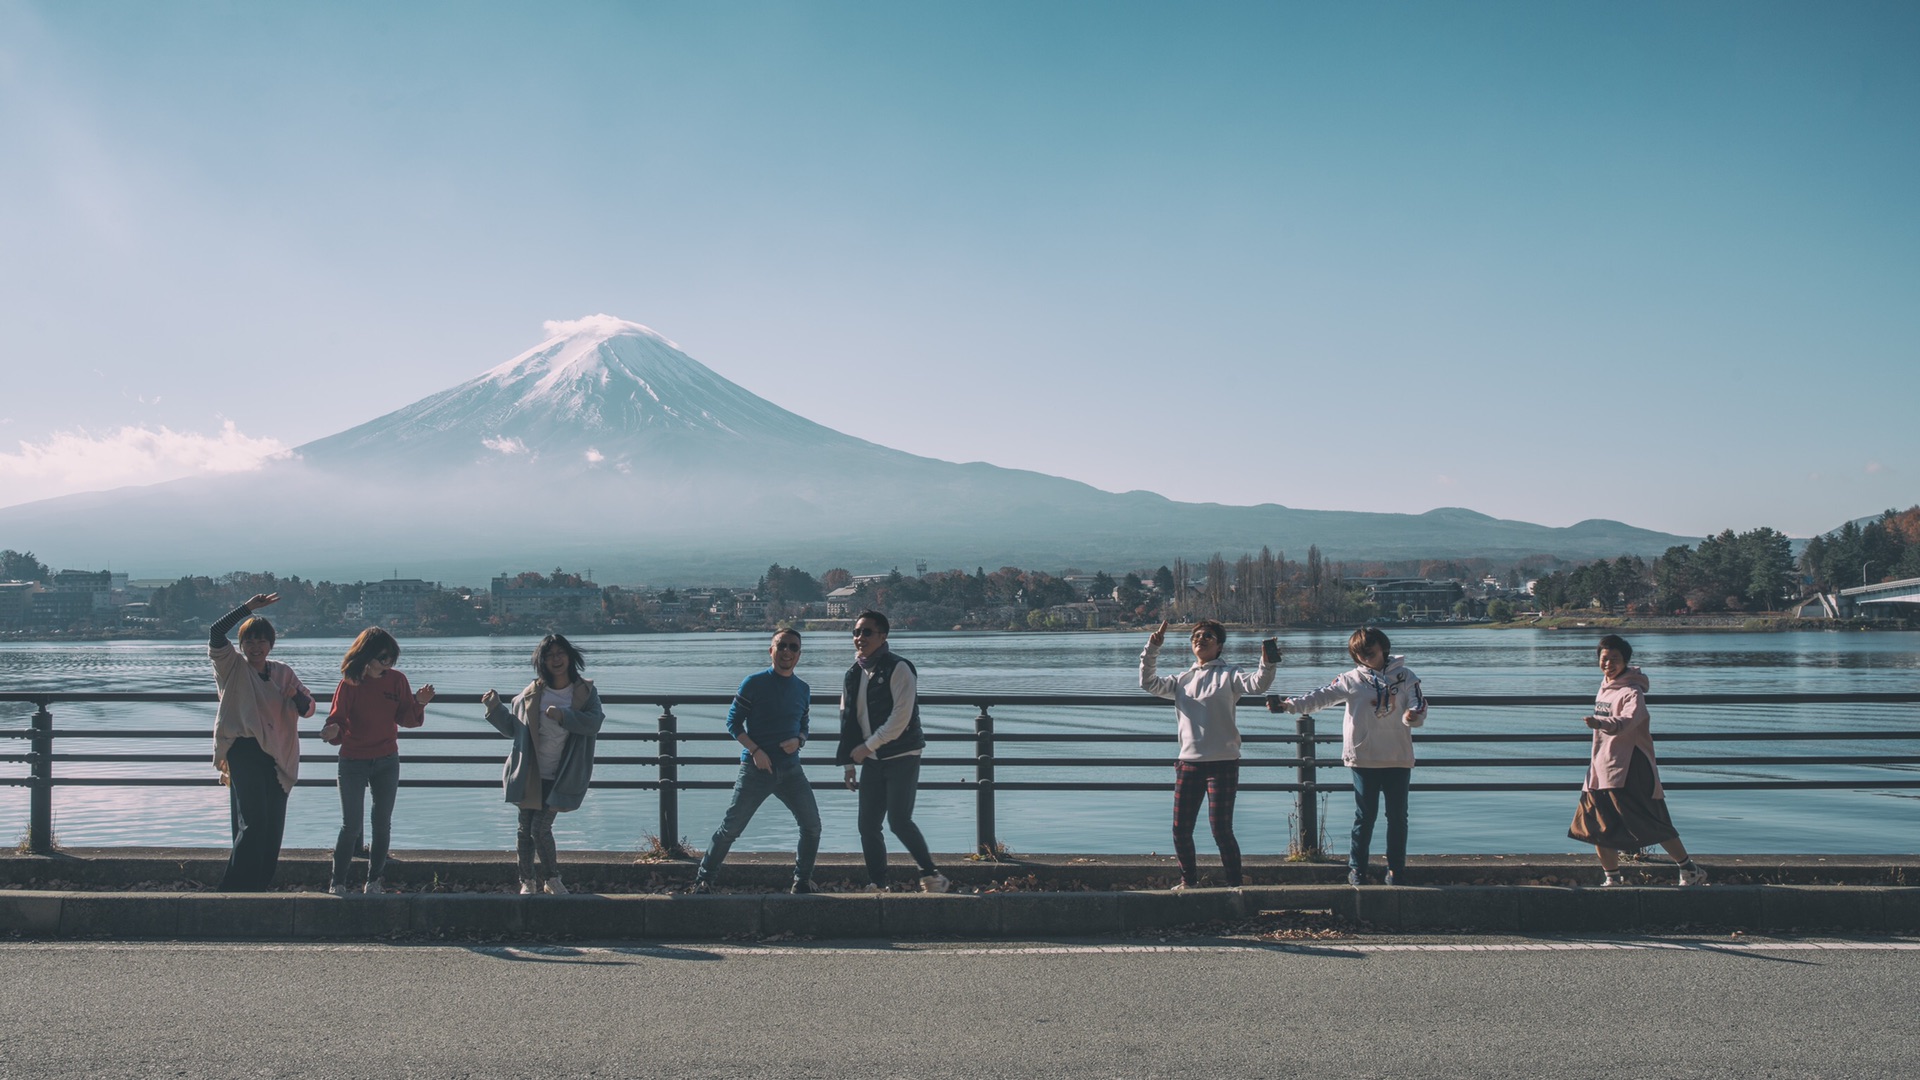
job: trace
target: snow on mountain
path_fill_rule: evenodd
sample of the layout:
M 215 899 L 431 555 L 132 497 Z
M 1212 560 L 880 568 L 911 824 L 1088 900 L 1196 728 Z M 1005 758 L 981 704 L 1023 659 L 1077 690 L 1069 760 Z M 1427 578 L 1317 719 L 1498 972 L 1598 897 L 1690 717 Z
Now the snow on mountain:
M 1419 515 L 1180 503 L 1149 492 L 1109 493 L 1076 481 L 1034 472 L 920 457 L 853 438 L 781 408 L 718 375 L 645 326 L 604 315 L 546 324 L 548 337 L 533 348 L 453 388 L 311 444 L 254 473 L 187 480 L 0 508 L 0 543 L 69 565 L 138 566 L 151 575 L 269 566 L 284 572 L 349 577 L 400 563 L 469 582 L 514 567 L 593 566 L 613 581 L 749 580 L 772 561 L 808 566 L 886 567 L 922 557 L 935 565 L 1126 568 L 1269 547 L 1298 557 L 1314 544 L 1332 559 L 1653 555 L 1684 539 L 1605 521 L 1556 530 L 1451 507 Z M 341 507 L 392 507 L 386 516 L 335 513 Z
M 601 314 L 580 319 L 546 322 L 547 340 L 469 381 L 367 423 L 298 448 L 299 456 L 318 465 L 345 464 L 369 451 L 388 454 L 401 447 L 411 458 L 447 466 L 501 459 L 529 461 L 559 457 L 586 466 L 631 467 L 637 458 L 684 458 L 726 450 L 743 451 L 773 447 L 881 451 L 877 446 L 842 434 L 779 407 L 743 389 L 686 355 L 671 341 L 644 325 Z

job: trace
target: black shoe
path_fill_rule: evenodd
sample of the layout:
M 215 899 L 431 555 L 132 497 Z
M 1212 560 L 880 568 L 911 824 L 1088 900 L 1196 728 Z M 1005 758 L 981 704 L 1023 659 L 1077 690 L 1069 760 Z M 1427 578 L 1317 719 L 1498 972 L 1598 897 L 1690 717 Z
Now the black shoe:
M 817 884 L 810 880 L 797 880 L 792 883 L 789 892 L 793 895 L 804 895 L 815 894 L 819 892 Z
M 711 883 L 706 879 L 697 877 L 690 886 L 688 892 L 694 894 L 709 894 L 712 890 Z

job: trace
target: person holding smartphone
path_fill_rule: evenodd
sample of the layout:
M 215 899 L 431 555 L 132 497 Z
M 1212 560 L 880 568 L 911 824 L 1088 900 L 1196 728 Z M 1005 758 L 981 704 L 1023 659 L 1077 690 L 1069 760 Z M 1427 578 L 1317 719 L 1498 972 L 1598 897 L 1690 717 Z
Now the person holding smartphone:
M 1243 696 L 1264 694 L 1273 682 L 1281 654 L 1276 638 L 1264 639 L 1257 671 L 1249 674 L 1221 659 L 1226 633 L 1222 624 L 1208 619 L 1196 624 L 1189 639 L 1195 663 L 1177 675 L 1161 676 L 1156 673 L 1158 652 L 1164 643 L 1169 624 L 1163 621 L 1139 656 L 1139 685 L 1149 693 L 1175 702 L 1180 748 L 1176 764 L 1173 839 L 1182 879 L 1175 889 L 1189 889 L 1198 885 L 1197 858 L 1193 835 L 1203 797 L 1207 803 L 1212 834 L 1219 850 L 1226 887 L 1235 888 L 1243 884 L 1241 853 L 1233 829 L 1233 813 L 1238 784 L 1241 740 L 1236 717 L 1237 704 Z

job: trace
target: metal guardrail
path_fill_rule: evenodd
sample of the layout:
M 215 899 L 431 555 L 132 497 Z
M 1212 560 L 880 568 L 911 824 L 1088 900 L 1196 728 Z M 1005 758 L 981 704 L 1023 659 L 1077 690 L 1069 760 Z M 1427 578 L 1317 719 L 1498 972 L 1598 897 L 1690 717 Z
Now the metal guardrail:
M 1159 733 L 995 732 L 993 708 L 1169 708 L 1163 699 L 1143 695 L 921 694 L 924 708 L 961 707 L 977 709 L 972 733 L 927 731 L 929 744 L 972 743 L 972 756 L 926 756 L 925 766 L 974 768 L 969 780 L 922 782 L 923 790 L 974 790 L 977 851 L 997 850 L 996 793 L 1002 791 L 1167 791 L 1166 781 L 1007 781 L 997 777 L 997 768 L 1165 768 L 1171 756 L 1078 758 L 998 756 L 1002 744 L 1127 744 L 1163 746 L 1176 738 L 1171 730 Z M 37 707 L 28 729 L 0 729 L 0 739 L 27 739 L 27 754 L 0 754 L 0 763 L 27 763 L 27 777 L 0 777 L 0 786 L 25 786 L 31 791 L 27 848 L 41 854 L 52 852 L 52 793 L 57 786 L 213 786 L 219 776 L 55 776 L 55 763 L 208 763 L 211 754 L 56 753 L 56 739 L 209 740 L 212 729 L 54 729 L 51 706 L 62 704 L 215 704 L 212 692 L 93 693 L 83 692 L 3 692 L 0 703 L 27 703 Z M 727 706 L 731 694 L 618 694 L 601 695 L 608 708 L 658 707 L 654 731 L 601 731 L 601 744 L 657 743 L 652 755 L 597 754 L 596 766 L 653 766 L 655 779 L 595 779 L 594 788 L 658 791 L 658 836 L 665 847 L 678 850 L 680 790 L 731 789 L 733 780 L 681 780 L 680 766 L 735 766 L 738 756 L 685 756 L 682 743 L 734 742 L 724 731 L 679 732 L 675 707 Z M 1242 759 L 1242 769 L 1292 769 L 1291 781 L 1242 783 L 1241 791 L 1295 793 L 1294 848 L 1313 851 L 1319 834 L 1317 795 L 1352 789 L 1349 783 L 1320 783 L 1318 745 L 1341 742 L 1339 733 L 1320 733 L 1312 715 L 1301 715 L 1293 733 L 1243 733 L 1243 743 L 1294 745 L 1293 757 Z M 1650 706 L 1772 707 L 1810 704 L 1877 705 L 1920 704 L 1920 693 L 1648 694 Z M 1660 743 L 1920 741 L 1920 724 L 1909 730 L 1659 732 Z M 1733 765 L 1812 766 L 1916 766 L 1919 754 L 1663 755 L 1662 766 Z M 1662 782 L 1670 790 L 1917 789 L 1920 779 L 1863 778 L 1838 780 L 1752 780 Z M 1435 708 L 1589 707 L 1591 695 L 1454 695 L 1427 698 Z M 1414 734 L 1421 744 L 1590 743 L 1589 731 L 1567 732 Z M 1589 761 L 1582 756 L 1422 758 L 1420 772 L 1450 768 L 1577 767 Z M 1566 791 L 1578 782 L 1422 782 L 1410 786 L 1423 791 Z M 498 732 L 486 730 L 402 730 L 406 741 L 500 741 Z M 409 765 L 498 764 L 501 753 L 408 756 Z M 402 786 L 429 788 L 495 788 L 498 779 L 405 778 Z M 478 705 L 479 694 L 437 694 L 434 705 Z M 837 708 L 837 696 L 816 694 L 811 703 Z M 307 778 L 299 785 L 332 787 L 332 779 Z M 334 755 L 302 755 L 301 762 L 325 763 Z M 1241 707 L 1264 710 L 1262 698 L 1245 698 Z M 834 789 L 838 783 L 815 781 L 815 789 Z M 804 763 L 829 764 L 818 756 Z

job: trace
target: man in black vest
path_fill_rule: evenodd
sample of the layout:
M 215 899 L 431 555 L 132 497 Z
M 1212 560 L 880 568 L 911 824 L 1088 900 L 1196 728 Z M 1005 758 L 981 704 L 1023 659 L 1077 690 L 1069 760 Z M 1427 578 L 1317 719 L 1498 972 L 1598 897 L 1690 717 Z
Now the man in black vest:
M 881 828 L 883 820 L 918 864 L 922 890 L 945 893 L 951 884 L 935 865 L 924 837 L 912 819 L 925 740 L 917 706 L 917 674 L 913 664 L 888 649 L 889 621 L 882 612 L 864 611 L 856 620 L 853 632 L 857 661 L 846 673 L 840 707 L 840 737 L 836 761 L 845 766 L 847 783 L 853 787 L 858 766 L 858 825 L 871 893 L 885 890 L 888 875 L 886 843 Z

